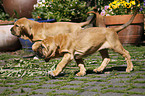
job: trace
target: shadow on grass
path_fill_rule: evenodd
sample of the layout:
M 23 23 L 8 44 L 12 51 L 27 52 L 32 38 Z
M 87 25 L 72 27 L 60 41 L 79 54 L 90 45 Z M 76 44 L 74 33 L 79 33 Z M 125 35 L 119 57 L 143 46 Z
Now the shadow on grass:
M 86 73 L 89 74 L 104 74 L 106 72 L 110 72 L 115 70 L 116 71 L 122 71 L 126 72 L 126 68 L 128 67 L 124 66 L 119 66 L 117 67 L 113 67 L 104 69 L 102 72 L 97 72 L 97 73 L 92 70 L 93 69 L 88 69 Z M 56 79 L 62 77 L 68 77 L 73 74 L 68 72 L 66 73 L 60 73 L 58 76 L 54 77 L 50 76 L 51 79 Z M 75 75 L 80 71 L 75 71 L 73 75 Z
M 101 72 L 97 72 L 97 73 L 90 69 L 88 69 L 86 73 L 89 74 L 104 74 L 106 72 L 110 72 L 115 70 L 116 71 L 122 71 L 126 72 L 126 68 L 128 67 L 124 66 L 119 66 L 117 67 L 106 68 Z

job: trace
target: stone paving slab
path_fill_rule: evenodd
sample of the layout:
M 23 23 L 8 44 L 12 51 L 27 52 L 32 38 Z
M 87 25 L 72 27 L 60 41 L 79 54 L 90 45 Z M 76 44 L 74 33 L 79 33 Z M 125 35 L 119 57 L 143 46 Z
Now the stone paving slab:
M 123 96 L 125 94 L 121 93 L 115 93 L 109 92 L 105 94 L 101 94 L 101 96 Z
M 11 90 L 13 88 L 9 87 L 0 87 L 0 95 L 3 91 L 7 90 Z
M 90 92 L 86 91 L 81 93 L 78 95 L 85 96 L 93 96 L 98 94 L 98 92 Z
M 55 94 L 56 93 L 60 94 L 64 93 L 72 95 L 77 93 L 79 91 L 71 90 L 56 90 Z
M 55 87 L 57 85 L 55 84 L 45 84 L 40 87 L 45 88 Z
M 135 88 L 128 91 L 134 92 L 138 92 L 142 93 L 145 92 L 145 89 L 137 88 Z
M 39 89 L 35 90 L 32 91 L 35 91 L 37 93 L 45 94 L 49 92 L 56 91 L 53 89 Z

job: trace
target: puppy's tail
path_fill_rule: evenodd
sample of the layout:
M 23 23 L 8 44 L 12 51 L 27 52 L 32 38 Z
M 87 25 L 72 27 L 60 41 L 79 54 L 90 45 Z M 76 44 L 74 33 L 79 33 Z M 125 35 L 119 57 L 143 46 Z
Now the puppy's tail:
M 121 26 L 115 28 L 115 30 L 117 33 L 121 30 L 125 28 L 131 24 L 139 10 L 139 8 L 137 8 L 137 9 L 134 13 L 130 20 L 126 23 Z
M 86 22 L 84 22 L 80 23 L 82 27 L 83 26 L 93 23 L 95 20 L 95 15 L 93 15 L 95 14 L 91 15 L 88 17 Z

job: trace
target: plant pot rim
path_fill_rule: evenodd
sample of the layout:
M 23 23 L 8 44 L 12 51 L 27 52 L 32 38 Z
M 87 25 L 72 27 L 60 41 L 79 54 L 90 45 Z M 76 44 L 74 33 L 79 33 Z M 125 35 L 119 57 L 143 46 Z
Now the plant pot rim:
M 115 16 L 113 17 L 118 16 L 130 16 L 128 15 L 132 16 L 134 14 L 127 14 L 129 15 L 125 14 L 127 15 L 117 15 L 105 16 L 106 17 L 112 17 Z M 139 15 L 145 15 L 143 14 L 136 14 Z
M 15 21 L 10 21 L 4 20 L 6 21 L 0 20 L 0 25 L 10 25 L 14 24 Z
M 116 15 L 112 16 L 107 16 L 103 17 L 105 18 L 105 25 L 113 25 L 124 24 L 129 21 L 132 16 L 133 15 Z M 130 24 L 135 24 L 144 23 L 144 15 L 142 14 L 137 14 L 134 19 L 132 23 Z

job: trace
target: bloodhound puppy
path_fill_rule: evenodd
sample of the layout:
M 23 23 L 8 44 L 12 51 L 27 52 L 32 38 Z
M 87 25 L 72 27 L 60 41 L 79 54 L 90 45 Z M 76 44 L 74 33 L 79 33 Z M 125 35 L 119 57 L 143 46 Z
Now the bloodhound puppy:
M 39 56 L 43 58 L 47 61 L 49 61 L 50 58 L 54 58 L 56 57 L 63 56 L 63 57 L 60 63 L 57 65 L 56 70 L 47 72 L 52 76 L 57 76 L 65 67 L 70 61 L 74 59 L 77 63 L 78 67 L 80 68 L 80 72 L 79 72 L 75 75 L 79 76 L 83 76 L 86 74 L 86 70 L 84 66 L 84 63 L 82 59 L 83 56 L 86 56 L 95 52 L 98 51 L 100 52 L 103 58 L 103 62 L 102 62 L 101 66 L 93 70 L 95 72 L 99 72 L 103 71 L 105 67 L 106 67 L 110 60 L 108 53 L 108 51 L 106 52 L 107 49 L 113 49 L 115 53 L 116 52 L 122 55 L 125 59 L 127 63 L 126 73 L 127 72 L 129 72 L 133 70 L 133 65 L 131 61 L 131 57 L 128 51 L 124 49 L 118 38 L 117 32 L 123 29 L 129 25 L 130 25 L 137 13 L 137 11 L 136 11 L 129 21 L 123 25 L 118 27 L 111 28 L 99 27 L 95 27 L 84 29 L 83 29 L 79 32 L 74 33 L 76 34 L 71 33 L 67 33 L 59 34 L 55 36 L 52 36 L 48 37 L 42 41 L 35 42 L 32 47 L 33 51 L 37 53 Z
M 22 18 L 18 20 L 14 23 L 14 25 L 11 29 L 11 33 L 16 36 L 19 37 L 21 37 L 23 39 L 28 39 L 33 42 L 40 40 L 42 40 L 46 38 L 48 36 L 53 36 L 57 34 L 64 33 L 71 33 L 76 32 L 82 29 L 82 26 L 84 26 L 88 24 L 94 20 L 95 18 L 94 16 L 90 16 L 89 20 L 88 20 L 85 22 L 79 23 L 63 22 L 47 23 L 41 23 L 34 21 L 24 18 Z

